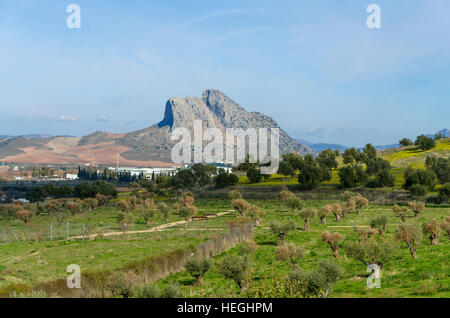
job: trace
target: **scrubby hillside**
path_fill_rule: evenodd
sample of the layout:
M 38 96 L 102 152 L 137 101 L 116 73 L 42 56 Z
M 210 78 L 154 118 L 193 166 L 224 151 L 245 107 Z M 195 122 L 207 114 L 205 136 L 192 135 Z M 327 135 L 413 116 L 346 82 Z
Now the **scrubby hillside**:
M 444 138 L 436 142 L 436 148 L 426 151 L 420 150 L 413 146 L 391 149 L 382 151 L 379 154 L 382 158 L 389 161 L 393 169 L 392 170 L 396 178 L 396 187 L 401 187 L 404 181 L 403 175 L 405 169 L 409 166 L 415 169 L 425 169 L 426 156 L 433 156 L 446 158 L 450 157 L 450 138 Z

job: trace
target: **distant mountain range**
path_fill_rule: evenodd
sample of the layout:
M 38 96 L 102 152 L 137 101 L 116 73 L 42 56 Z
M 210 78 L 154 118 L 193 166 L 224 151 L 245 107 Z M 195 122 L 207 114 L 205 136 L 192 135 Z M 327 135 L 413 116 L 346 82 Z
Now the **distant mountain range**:
M 340 144 L 318 143 L 314 143 L 299 139 L 295 139 L 299 142 L 309 147 L 315 151 L 318 152 L 329 149 L 336 150 L 340 150 L 338 151 L 343 152 L 350 147 L 345 146 Z M 431 138 L 434 138 L 437 134 L 441 134 L 443 138 L 450 138 L 450 130 L 448 129 L 445 129 L 441 130 L 435 134 L 430 134 L 424 135 Z M 400 144 L 396 143 L 395 144 L 385 145 L 374 145 L 374 147 L 378 150 L 384 150 L 389 149 L 396 148 L 400 147 Z
M 224 133 L 227 128 L 280 128 L 280 153 L 298 152 L 300 154 L 315 153 L 312 149 L 300 143 L 288 136 L 270 116 L 257 112 L 248 112 L 220 91 L 210 89 L 203 92 L 202 97 L 170 98 L 166 103 L 163 121 L 144 129 L 123 134 L 116 134 L 98 131 L 84 137 L 58 136 L 54 137 L 45 135 L 6 136 L 0 137 L 0 161 L 42 164 L 79 164 L 90 163 L 110 165 L 115 165 L 118 158 L 120 165 L 135 166 L 171 166 L 171 149 L 176 142 L 171 140 L 171 131 L 176 128 L 186 128 L 192 133 L 195 120 L 202 120 L 205 128 L 213 127 L 219 129 Z

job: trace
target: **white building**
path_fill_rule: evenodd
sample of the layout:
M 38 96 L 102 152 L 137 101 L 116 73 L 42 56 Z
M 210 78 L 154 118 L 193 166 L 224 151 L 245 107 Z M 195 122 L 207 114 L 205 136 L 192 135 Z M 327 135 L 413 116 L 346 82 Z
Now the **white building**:
M 66 179 L 69 180 L 76 180 L 78 179 L 78 175 L 76 174 L 70 174 L 68 172 L 65 176 Z

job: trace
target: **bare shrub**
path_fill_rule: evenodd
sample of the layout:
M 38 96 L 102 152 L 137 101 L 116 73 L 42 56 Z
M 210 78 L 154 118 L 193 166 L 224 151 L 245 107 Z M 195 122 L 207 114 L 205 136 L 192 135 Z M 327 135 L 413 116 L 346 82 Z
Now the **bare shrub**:
M 333 252 L 333 254 L 335 258 L 339 258 L 339 243 L 342 239 L 342 237 L 340 233 L 331 233 L 327 231 L 322 233 L 322 240 L 325 244 L 329 244 Z
M 398 227 L 397 232 L 397 239 L 401 241 L 402 242 L 404 242 L 409 249 L 411 256 L 415 259 L 417 258 L 416 245 L 420 242 L 422 238 L 422 234 L 419 228 L 415 226 L 407 224 L 403 224 Z
M 299 261 L 304 257 L 305 253 L 304 249 L 300 247 L 299 247 L 293 243 L 284 243 L 284 242 L 279 244 L 276 250 L 275 255 L 277 260 L 287 262 L 290 266 L 294 267 L 298 265 Z
M 441 231 L 441 225 L 437 220 L 433 220 L 432 222 L 426 223 L 423 224 L 423 231 L 424 235 L 428 236 L 432 245 L 437 245 L 438 243 L 438 239 L 440 235 Z

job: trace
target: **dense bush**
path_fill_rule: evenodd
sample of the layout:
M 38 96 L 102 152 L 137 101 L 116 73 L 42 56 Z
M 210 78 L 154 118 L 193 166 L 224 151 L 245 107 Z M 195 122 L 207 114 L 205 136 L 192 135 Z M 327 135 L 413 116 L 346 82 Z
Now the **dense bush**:
M 367 174 L 361 166 L 357 165 L 352 165 L 354 166 L 345 166 L 339 169 L 340 185 L 344 188 L 353 188 L 359 185 L 366 183 L 368 178 Z
M 205 274 L 207 272 L 211 269 L 213 264 L 211 260 L 207 259 L 189 258 L 185 264 L 185 269 L 195 278 L 195 282 L 197 285 L 201 283 L 202 278 Z
M 160 298 L 161 292 L 158 286 L 154 284 L 146 284 L 144 285 L 138 286 L 135 288 L 133 293 L 135 298 Z
M 288 279 L 287 289 L 290 290 L 294 294 L 303 294 L 304 297 L 327 297 L 331 290 L 333 284 L 339 280 L 343 273 L 342 269 L 334 262 L 327 260 L 320 260 L 315 271 L 307 272 L 301 269 L 295 269 L 290 272 Z M 291 289 L 298 289 L 298 291 L 293 291 Z
M 249 266 L 249 262 L 248 257 L 242 256 L 227 255 L 223 259 L 219 267 L 219 272 L 227 278 L 231 279 L 236 282 L 237 285 L 242 289 L 244 281 L 246 279 Z
M 96 181 L 92 183 L 84 183 L 78 184 L 75 188 L 74 193 L 75 197 L 82 199 L 89 198 L 95 198 L 97 194 L 108 196 L 117 197 L 117 191 L 114 186 L 114 185 L 104 181 Z

